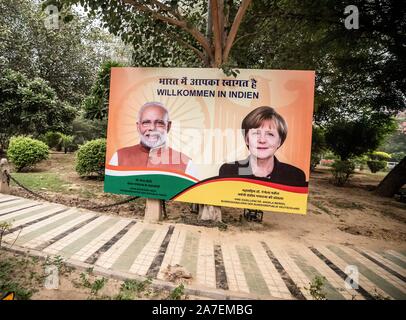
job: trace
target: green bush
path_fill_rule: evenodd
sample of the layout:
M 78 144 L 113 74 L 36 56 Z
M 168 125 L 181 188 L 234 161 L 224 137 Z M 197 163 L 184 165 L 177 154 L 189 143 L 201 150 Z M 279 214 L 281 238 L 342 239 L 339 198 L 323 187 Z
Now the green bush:
M 367 162 L 369 159 L 367 155 L 364 155 L 356 157 L 353 160 L 356 167 L 360 167 L 359 168 L 360 171 L 364 170 L 367 165 Z
M 387 164 L 387 162 L 382 160 L 370 160 L 366 162 L 369 168 L 372 173 L 375 173 L 382 170 L 386 168 Z
M 76 162 L 76 170 L 80 176 L 95 175 L 102 176 L 104 175 L 105 165 L 106 141 L 105 139 L 96 139 L 88 142 L 80 147 L 77 153 Z
M 65 154 L 69 151 L 75 150 L 77 147 L 77 146 L 74 142 L 74 136 L 70 135 L 61 134 L 60 142 L 61 148 L 63 148 Z
M 389 161 L 391 159 L 391 155 L 385 152 L 377 151 L 373 151 L 369 156 L 371 160 Z
M 323 159 L 330 160 L 339 160 L 340 158 L 331 151 L 328 151 L 323 155 Z
M 23 169 L 29 168 L 33 166 L 37 163 L 48 158 L 49 153 L 49 149 L 47 145 L 43 142 L 38 140 L 23 136 L 17 136 L 10 139 L 9 147 L 7 151 L 7 156 L 14 165 L 16 170 L 20 171 Z
M 74 140 L 75 137 L 72 135 L 67 135 L 60 132 L 47 131 L 44 135 L 40 135 L 38 139 L 46 143 L 49 147 L 50 148 L 54 149 L 57 151 L 62 151 L 62 150 L 66 153 L 69 151 L 73 151 L 77 150 L 78 147 Z
M 402 159 L 406 156 L 406 152 L 395 152 L 391 154 L 392 158 L 391 156 L 391 161 L 396 162 L 401 162 Z
M 48 148 L 53 148 L 59 151 L 61 150 L 61 146 L 60 143 L 62 134 L 59 132 L 47 131 L 44 136 L 44 142 L 50 147 Z
M 343 186 L 349 179 L 354 172 L 355 168 L 355 165 L 353 161 L 349 160 L 336 160 L 332 165 L 333 183 L 338 186 Z

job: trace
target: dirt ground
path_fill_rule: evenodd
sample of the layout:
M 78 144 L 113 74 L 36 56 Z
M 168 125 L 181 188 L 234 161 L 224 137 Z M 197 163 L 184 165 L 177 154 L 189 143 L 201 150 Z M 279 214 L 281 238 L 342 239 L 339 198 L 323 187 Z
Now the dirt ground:
M 0 297 L 11 291 L 15 293 L 15 299 L 20 300 L 32 299 L 35 300 L 138 300 L 142 299 L 157 300 L 199 299 L 199 297 L 191 296 L 186 295 L 183 289 L 179 286 L 171 291 L 160 289 L 152 285 L 150 280 L 127 280 L 123 281 L 94 274 L 92 269 L 81 270 L 66 265 L 64 261 L 58 256 L 45 260 L 22 253 L 16 253 L 0 248 Z M 47 287 L 47 273 L 51 265 L 55 267 L 58 271 L 58 286 L 54 288 Z
M 268 212 L 264 212 L 263 222 L 249 222 L 242 218 L 243 209 L 223 208 L 223 224 L 200 223 L 206 227 L 218 227 L 226 233 L 236 235 L 241 234 L 242 240 L 250 232 L 265 232 L 279 241 L 299 241 L 305 244 L 336 243 L 367 247 L 371 249 L 400 248 L 406 248 L 406 204 L 389 198 L 382 198 L 375 195 L 370 191 L 383 178 L 383 174 L 372 174 L 368 172 L 356 173 L 349 184 L 344 187 L 336 187 L 329 182 L 331 175 L 328 168 L 319 168 L 310 176 L 309 189 L 308 209 L 306 215 L 302 215 Z M 51 201 L 57 202 L 72 206 L 79 206 L 88 207 L 114 203 L 129 197 L 119 195 L 107 194 L 103 192 L 103 181 L 96 179 L 81 179 L 74 170 L 74 154 L 53 153 L 49 160 L 44 161 L 35 168 L 33 172 L 51 172 L 57 174 L 65 183 L 63 192 L 54 192 L 47 190 L 39 191 Z M 189 204 L 177 202 L 166 202 L 167 222 L 174 223 L 180 223 L 199 224 L 196 213 L 191 213 Z M 124 205 L 96 210 L 110 214 L 131 217 L 142 218 L 145 207 L 145 199 L 138 199 Z M 33 197 L 21 188 L 12 187 L 12 193 L 19 196 Z

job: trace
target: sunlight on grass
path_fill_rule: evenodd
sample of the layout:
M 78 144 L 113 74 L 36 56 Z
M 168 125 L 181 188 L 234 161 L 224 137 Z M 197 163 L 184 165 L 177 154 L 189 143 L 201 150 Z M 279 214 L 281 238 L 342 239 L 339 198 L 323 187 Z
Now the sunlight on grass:
M 12 177 L 13 177 L 27 188 L 38 191 L 43 190 L 57 192 L 66 191 L 69 184 L 65 181 L 60 178 L 57 174 L 53 173 L 12 173 Z M 17 186 L 12 180 L 11 185 L 13 186 Z

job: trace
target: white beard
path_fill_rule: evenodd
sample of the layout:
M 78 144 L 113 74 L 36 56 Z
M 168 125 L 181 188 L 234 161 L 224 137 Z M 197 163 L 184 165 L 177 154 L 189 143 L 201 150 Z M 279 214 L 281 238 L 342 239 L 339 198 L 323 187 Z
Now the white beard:
M 167 133 L 163 133 L 156 131 L 151 131 L 146 134 L 151 135 L 158 137 L 159 138 L 155 141 L 150 141 L 147 139 L 149 138 L 144 135 L 142 135 L 140 136 L 141 142 L 144 146 L 151 148 L 151 149 L 159 147 L 165 144 L 166 143 Z

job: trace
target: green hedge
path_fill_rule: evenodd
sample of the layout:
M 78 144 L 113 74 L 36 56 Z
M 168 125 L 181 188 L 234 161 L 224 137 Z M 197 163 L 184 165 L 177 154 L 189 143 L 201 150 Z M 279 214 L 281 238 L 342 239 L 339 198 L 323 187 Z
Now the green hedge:
M 96 139 L 88 142 L 80 147 L 77 153 L 76 162 L 76 168 L 77 173 L 81 176 L 87 176 L 95 174 L 99 176 L 104 176 L 105 165 L 106 143 L 106 139 Z
M 45 133 L 44 138 L 45 141 L 44 142 L 51 148 L 53 148 L 57 150 L 57 151 L 61 151 L 61 140 L 62 134 L 59 132 L 55 132 L 49 131 Z
M 378 151 L 374 151 L 369 155 L 371 160 L 389 161 L 391 159 L 391 155 L 385 152 Z
M 7 151 L 7 157 L 15 167 L 16 171 L 20 171 L 24 169 L 27 169 L 32 167 L 40 161 L 48 159 L 49 153 L 49 149 L 47 145 L 43 142 L 29 137 L 21 136 L 17 136 L 10 139 L 9 147 Z
M 372 173 L 375 173 L 382 170 L 386 168 L 387 164 L 387 162 L 382 160 L 370 160 L 366 162 L 369 168 Z

